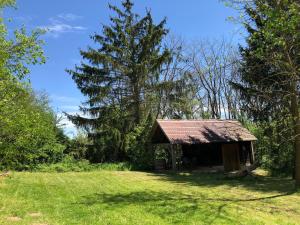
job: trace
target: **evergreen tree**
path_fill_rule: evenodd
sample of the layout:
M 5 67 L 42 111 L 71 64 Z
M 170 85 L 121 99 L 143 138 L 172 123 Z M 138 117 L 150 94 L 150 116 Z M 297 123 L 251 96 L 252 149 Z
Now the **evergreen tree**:
M 289 78 L 286 76 L 279 76 L 280 69 L 273 66 L 272 62 L 269 61 L 267 57 L 262 57 L 256 53 L 259 51 L 264 52 L 267 50 L 268 41 L 262 31 L 266 25 L 268 19 L 265 14 L 261 9 L 262 3 L 264 1 L 256 1 L 255 3 L 258 7 L 251 5 L 246 5 L 245 10 L 247 17 L 247 21 L 244 25 L 249 35 L 246 40 L 248 46 L 244 47 L 240 46 L 240 50 L 242 58 L 240 72 L 242 83 L 233 83 L 234 86 L 241 91 L 243 103 L 243 111 L 246 111 L 248 115 L 256 121 L 267 121 L 276 117 L 287 107 L 287 102 L 285 96 L 286 83 L 283 81 Z M 272 0 L 269 1 L 270 7 L 275 6 Z
M 170 55 L 168 50 L 162 46 L 163 39 L 167 33 L 165 28 L 166 19 L 162 20 L 159 24 L 155 25 L 150 12 L 148 10 L 143 18 L 132 12 L 133 4 L 130 0 L 126 0 L 122 2 L 122 8 L 110 5 L 108 6 L 116 15 L 110 18 L 112 24 L 103 26 L 102 35 L 96 33 L 92 38 L 99 47 L 94 49 L 90 47 L 85 51 L 81 51 L 80 53 L 84 60 L 80 66 L 76 66 L 75 70 L 68 70 L 81 92 L 87 97 L 87 101 L 80 107 L 85 116 L 78 115 L 74 116 L 68 115 L 68 118 L 77 126 L 85 128 L 94 140 L 94 144 L 98 146 L 95 150 L 91 150 L 91 154 L 94 161 L 113 160 L 124 160 L 127 156 L 125 152 L 126 136 L 153 114 L 155 97 L 156 93 L 155 91 L 160 79 L 160 72 L 164 63 L 170 60 Z
M 241 49 L 244 63 L 241 71 L 242 79 L 242 84 L 235 84 L 241 91 L 243 95 L 247 111 L 252 115 L 254 119 L 268 122 L 269 134 L 273 136 L 273 140 L 277 143 L 277 153 L 271 155 L 270 159 L 277 158 L 282 161 L 290 160 L 291 165 L 292 159 L 296 160 L 295 169 L 296 180 L 298 185 L 300 185 L 300 127 L 299 104 L 299 85 L 300 57 L 299 59 L 300 37 L 299 33 L 300 25 L 300 6 L 299 1 L 293 0 L 282 0 L 278 1 L 270 0 L 256 0 L 251 3 L 246 5 L 246 20 L 244 20 L 244 24 L 250 34 L 247 40 L 248 46 Z M 294 145 L 294 153 L 285 147 Z M 278 165 L 278 160 L 273 163 Z

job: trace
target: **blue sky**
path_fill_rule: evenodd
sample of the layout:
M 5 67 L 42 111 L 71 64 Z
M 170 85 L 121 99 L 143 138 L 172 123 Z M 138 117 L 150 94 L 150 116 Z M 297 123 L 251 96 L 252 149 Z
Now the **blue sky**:
M 80 0 L 57 0 L 45 1 L 27 0 L 25 1 L 17 0 L 17 9 L 6 9 L 4 13 L 5 18 L 11 18 L 12 22 L 7 23 L 9 30 L 25 25 L 29 30 L 39 27 L 47 28 L 49 32 L 41 38 L 45 40 L 44 48 L 47 59 L 46 64 L 32 67 L 30 77 L 33 88 L 39 91 L 46 91 L 49 95 L 51 100 L 51 104 L 54 110 L 59 113 L 63 111 L 73 113 L 78 112 L 78 106 L 83 99 L 83 97 L 76 87 L 69 74 L 65 73 L 65 69 L 73 69 L 74 65 L 80 63 L 81 58 L 79 54 L 79 49 L 84 49 L 92 43 L 89 37 L 96 32 L 101 33 L 101 24 L 107 24 L 109 20 L 109 16 L 111 12 L 107 7 L 109 2 L 115 5 L 120 5 L 120 1 L 114 0 L 90 0 L 86 1 Z M 228 16 L 237 16 L 237 12 L 230 8 L 225 7 L 223 3 L 217 0 L 134 0 L 134 11 L 143 15 L 146 8 L 151 10 L 155 21 L 158 22 L 167 16 L 167 27 L 172 35 L 177 35 L 188 41 L 194 40 L 227 38 L 233 40 L 233 43 L 242 43 L 244 39 L 241 34 L 241 28 L 236 24 L 227 20 Z M 71 136 L 75 132 L 74 128 L 70 122 L 64 120 L 66 133 Z

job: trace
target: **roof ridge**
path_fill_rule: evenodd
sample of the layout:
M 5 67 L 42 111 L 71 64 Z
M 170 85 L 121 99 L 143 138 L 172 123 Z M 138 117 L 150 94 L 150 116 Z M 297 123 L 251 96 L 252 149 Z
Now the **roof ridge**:
M 239 122 L 238 120 L 228 119 L 155 119 L 158 121 L 175 121 L 182 122 L 180 121 L 185 122 L 193 122 L 197 121 L 202 122 L 221 122 L 232 121 Z
M 252 141 L 257 140 L 255 136 L 238 121 L 236 120 L 210 119 L 183 120 L 177 119 L 174 120 L 170 119 L 157 119 L 155 124 L 156 129 L 161 129 L 161 131 L 165 136 L 168 139 L 169 143 L 180 143 L 184 144 L 201 143 L 224 142 Z

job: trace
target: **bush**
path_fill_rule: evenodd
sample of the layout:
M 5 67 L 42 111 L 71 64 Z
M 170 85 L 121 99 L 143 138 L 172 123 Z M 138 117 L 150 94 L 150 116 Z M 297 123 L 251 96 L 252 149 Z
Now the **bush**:
M 6 80 L 0 78 L 0 169 L 7 169 L 22 170 L 29 169 L 40 163 L 46 163 L 57 162 L 61 160 L 65 146 L 59 143 L 57 139 L 57 135 L 56 118 L 54 113 L 50 108 L 47 97 L 43 95 L 36 95 L 31 89 L 20 83 L 14 83 L 13 78 L 6 77 Z M 7 87 L 10 87 L 10 92 L 5 92 Z
M 290 118 L 286 118 L 280 121 L 262 122 L 253 123 L 248 121 L 244 125 L 256 136 L 257 140 L 255 144 L 255 159 L 259 166 L 270 171 L 273 175 L 284 174 L 291 174 L 293 170 L 294 166 L 294 155 L 293 144 L 292 127 Z
M 71 156 L 66 156 L 61 162 L 53 164 L 40 164 L 36 166 L 33 170 L 33 171 L 40 172 L 78 172 L 93 171 L 98 170 L 119 171 L 125 171 L 132 170 L 132 166 L 128 163 L 124 162 L 114 163 L 104 163 L 92 164 L 87 160 L 82 159 L 80 160 L 76 160 Z
M 149 143 L 149 136 L 151 129 L 148 129 L 152 126 L 152 122 L 151 118 L 148 118 L 145 122 L 140 124 L 140 125 L 135 127 L 135 129 L 126 136 L 126 144 L 125 142 L 126 149 L 125 149 L 128 156 L 130 162 L 137 168 L 141 170 L 146 170 L 153 169 L 154 161 L 154 152 L 150 144 Z

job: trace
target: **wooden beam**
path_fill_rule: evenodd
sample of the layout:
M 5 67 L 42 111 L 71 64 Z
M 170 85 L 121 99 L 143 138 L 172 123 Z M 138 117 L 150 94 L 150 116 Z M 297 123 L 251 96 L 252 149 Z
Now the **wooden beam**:
M 251 148 L 251 154 L 250 163 L 253 164 L 254 164 L 255 159 L 254 150 L 253 143 L 251 140 L 251 145 L 250 150 Z
M 175 150 L 173 145 L 171 143 L 170 147 L 171 151 L 172 165 L 172 170 L 175 171 L 177 170 L 176 163 L 176 150 Z

